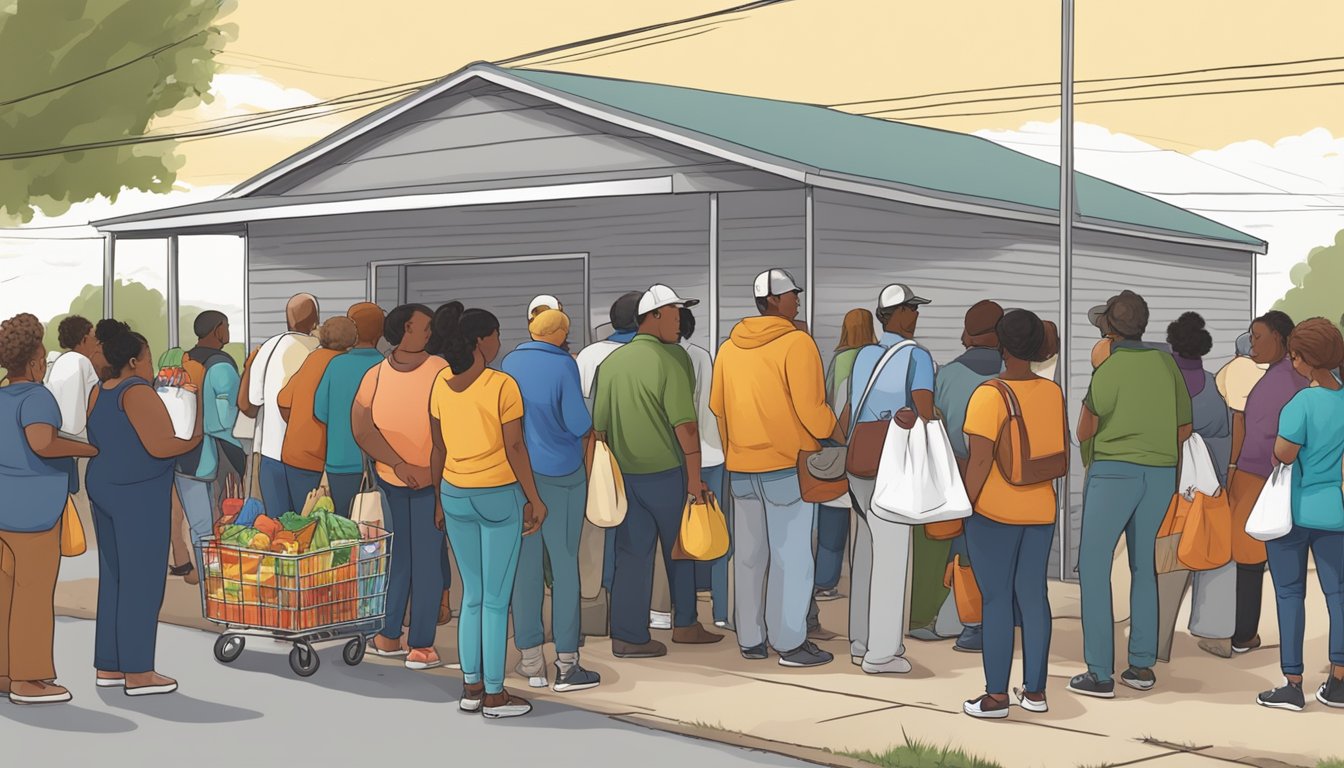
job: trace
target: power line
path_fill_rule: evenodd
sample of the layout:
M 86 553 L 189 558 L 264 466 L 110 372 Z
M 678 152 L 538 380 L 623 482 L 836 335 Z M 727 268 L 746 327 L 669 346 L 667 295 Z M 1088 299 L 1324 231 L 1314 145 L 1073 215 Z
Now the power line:
M 646 41 L 653 41 L 682 33 L 686 33 L 707 28 L 712 31 L 727 23 L 731 23 L 740 19 L 724 19 L 717 22 L 712 22 L 670 31 L 631 40 L 626 40 L 586 51 L 581 51 L 552 58 L 529 62 L 527 66 L 533 67 L 551 64 L 563 64 L 570 63 L 578 57 L 585 57 L 576 60 L 582 60 L 620 53 L 628 49 L 623 47 Z M 611 51 L 608 53 L 598 53 L 602 51 Z M 665 38 L 662 42 L 671 42 Z M 681 39 L 674 36 L 672 39 Z
M 173 48 L 184 44 L 206 32 L 201 31 L 173 43 L 161 46 L 122 63 L 69 82 L 40 91 L 16 98 L 0 102 L 1 108 L 69 88 L 125 68 L 145 59 L 151 58 Z

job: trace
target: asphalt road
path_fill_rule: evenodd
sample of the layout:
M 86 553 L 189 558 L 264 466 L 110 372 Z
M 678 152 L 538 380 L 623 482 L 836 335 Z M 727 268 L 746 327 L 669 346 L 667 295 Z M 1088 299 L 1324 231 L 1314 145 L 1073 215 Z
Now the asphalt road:
M 240 658 L 226 667 L 212 657 L 213 634 L 160 624 L 157 649 L 160 671 L 180 679 L 181 689 L 177 694 L 131 699 L 117 689 L 96 689 L 91 664 L 94 622 L 59 617 L 56 638 L 56 660 L 61 683 L 73 691 L 72 704 L 23 707 L 0 700 L 0 741 L 9 757 L 52 766 L 98 765 L 102 768 L 126 766 L 281 766 L 416 765 L 416 757 L 439 765 L 468 764 L 545 767 L 635 765 L 640 768 L 706 766 L 805 766 L 796 760 L 648 730 L 600 715 L 539 701 L 531 715 L 507 721 L 488 721 L 456 711 L 460 682 L 453 676 L 417 673 L 395 666 L 366 662 L 352 669 L 341 662 L 339 645 L 322 649 L 320 670 L 306 680 L 294 676 L 287 661 L 288 646 L 253 638 Z

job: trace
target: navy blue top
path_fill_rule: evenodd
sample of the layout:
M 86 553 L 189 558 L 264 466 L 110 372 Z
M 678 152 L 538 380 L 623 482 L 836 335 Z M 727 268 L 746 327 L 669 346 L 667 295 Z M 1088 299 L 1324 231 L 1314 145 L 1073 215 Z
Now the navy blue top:
M 47 424 L 57 429 L 61 428 L 62 420 L 57 400 L 41 383 L 22 382 L 0 389 L 0 497 L 5 500 L 0 506 L 0 530 L 21 533 L 48 531 L 59 522 L 65 506 L 70 480 L 68 459 L 50 459 L 39 456 L 32 450 L 24 431 L 28 425 Z
M 502 361 L 501 370 L 516 380 L 524 400 L 523 421 L 525 439 L 534 472 L 547 477 L 566 477 L 582 467 L 584 455 L 582 439 L 592 428 L 592 422 L 583 398 L 578 367 L 574 359 L 560 347 L 544 342 L 531 341 L 521 344 Z
M 98 448 L 99 454 L 90 460 L 86 476 L 91 496 L 97 495 L 97 490 L 115 486 L 130 486 L 171 475 L 175 460 L 157 458 L 148 453 L 123 406 L 122 399 L 126 391 L 135 386 L 150 386 L 145 380 L 138 377 L 131 377 L 112 389 L 99 388 L 98 398 L 88 419 L 88 435 L 91 444 Z

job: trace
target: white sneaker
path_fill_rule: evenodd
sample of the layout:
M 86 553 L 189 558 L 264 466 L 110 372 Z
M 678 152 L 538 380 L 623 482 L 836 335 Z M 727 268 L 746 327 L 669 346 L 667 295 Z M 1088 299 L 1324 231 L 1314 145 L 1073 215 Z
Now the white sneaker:
M 649 628 L 657 630 L 668 630 L 672 629 L 672 614 L 664 612 L 650 611 Z
M 1048 704 L 1046 700 L 1035 701 L 1027 697 L 1024 689 L 1016 688 L 1013 692 L 1018 701 L 1019 705 L 1025 710 L 1035 713 L 1045 713 L 1049 711 Z
M 912 669 L 910 662 L 903 657 L 898 656 L 890 660 L 879 665 L 863 660 L 860 665 L 863 671 L 868 674 L 902 674 L 909 673 Z
M 854 666 L 862 666 L 863 662 L 863 656 L 857 655 L 851 655 L 851 661 Z

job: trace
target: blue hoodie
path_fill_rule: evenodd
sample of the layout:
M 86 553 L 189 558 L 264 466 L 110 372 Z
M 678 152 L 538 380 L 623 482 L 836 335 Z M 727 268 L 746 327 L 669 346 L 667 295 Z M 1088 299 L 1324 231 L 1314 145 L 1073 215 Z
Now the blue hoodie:
M 545 342 L 532 341 L 521 344 L 501 361 L 501 370 L 516 380 L 524 401 L 524 433 L 534 473 L 548 477 L 565 477 L 582 468 L 584 456 L 582 439 L 592 428 L 592 422 L 582 395 L 578 365 L 563 349 Z

